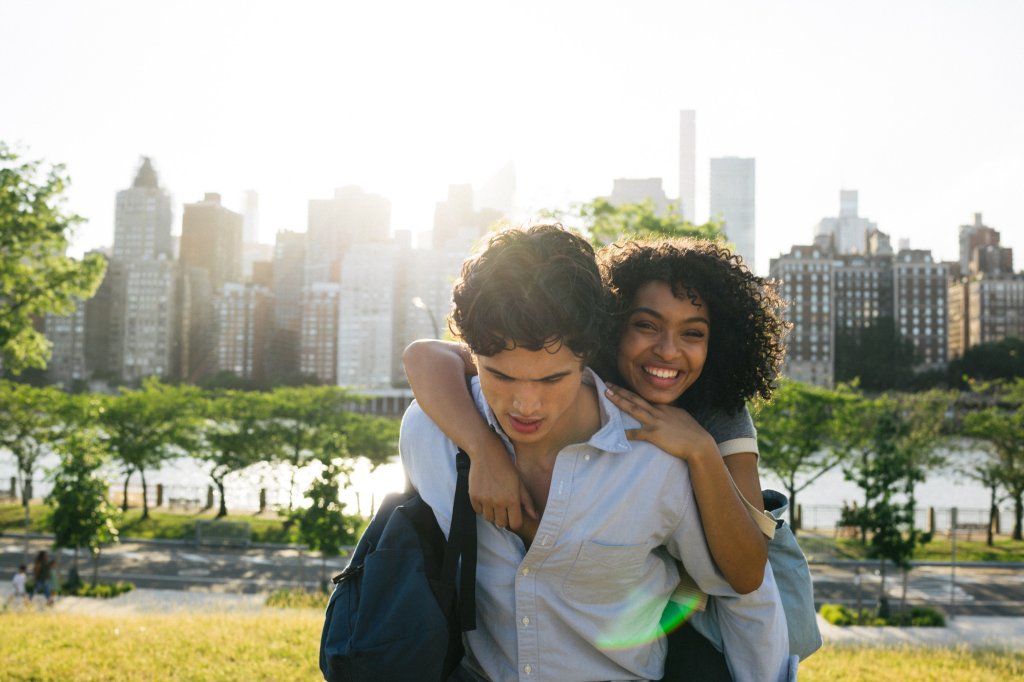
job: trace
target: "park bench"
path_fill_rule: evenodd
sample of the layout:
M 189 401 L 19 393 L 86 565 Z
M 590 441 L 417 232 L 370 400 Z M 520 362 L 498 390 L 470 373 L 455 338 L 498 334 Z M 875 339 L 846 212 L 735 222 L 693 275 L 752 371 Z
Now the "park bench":
M 208 520 L 199 520 L 196 524 L 196 545 L 203 545 L 248 547 L 251 541 L 251 525 L 244 521 Z
M 168 499 L 168 508 L 171 509 L 179 508 L 187 511 L 201 508 L 201 500 L 197 498 L 179 497 L 172 497 Z
M 956 531 L 958 534 L 962 531 L 967 531 L 967 541 L 971 541 L 972 533 L 975 532 L 986 533 L 989 526 L 989 523 L 957 523 L 956 527 Z

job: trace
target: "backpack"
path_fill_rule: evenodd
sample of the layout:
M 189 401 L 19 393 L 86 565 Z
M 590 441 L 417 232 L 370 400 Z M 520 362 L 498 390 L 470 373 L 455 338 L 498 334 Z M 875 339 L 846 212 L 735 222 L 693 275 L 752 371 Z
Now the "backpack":
M 807 560 L 799 546 L 791 529 L 784 519 L 789 503 L 788 498 L 780 492 L 763 489 L 762 494 L 765 509 L 764 513 L 748 503 L 736 488 L 748 511 L 765 534 L 771 538 L 768 547 L 768 562 L 771 566 L 778 589 L 786 618 L 790 649 L 790 654 L 804 660 L 822 646 L 822 639 L 817 620 L 814 602 L 812 578 Z M 717 616 L 717 605 L 712 598 L 708 604 L 706 616 L 692 619 L 694 627 L 721 652 L 722 638 Z
M 332 580 L 336 586 L 327 606 L 319 653 L 319 666 L 327 682 L 446 680 L 463 658 L 462 632 L 475 629 L 476 520 L 468 495 L 469 457 L 460 449 L 456 455 L 457 477 L 450 533 L 447 542 L 432 510 L 410 485 L 405 492 L 388 495 L 358 542 L 348 566 Z

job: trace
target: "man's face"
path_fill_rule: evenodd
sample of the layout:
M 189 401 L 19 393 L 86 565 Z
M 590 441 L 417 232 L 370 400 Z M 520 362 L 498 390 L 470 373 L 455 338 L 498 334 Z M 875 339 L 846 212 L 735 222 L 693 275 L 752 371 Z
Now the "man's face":
M 490 356 L 476 356 L 481 388 L 503 431 L 515 445 L 544 446 L 559 440 L 561 435 L 574 428 L 574 407 L 581 393 L 583 363 L 566 345 L 558 344 L 534 352 L 520 347 Z

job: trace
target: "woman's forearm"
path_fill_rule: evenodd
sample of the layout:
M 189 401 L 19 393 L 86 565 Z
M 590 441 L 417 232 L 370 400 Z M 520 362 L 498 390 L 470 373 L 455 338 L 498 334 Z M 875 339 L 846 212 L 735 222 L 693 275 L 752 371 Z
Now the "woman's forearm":
M 713 558 L 727 580 L 736 591 L 743 594 L 751 592 L 759 587 L 763 579 L 767 554 L 767 544 L 763 535 L 732 486 L 729 473 L 717 448 L 704 447 L 687 459 L 689 466 L 695 498 L 699 508 L 705 535 Z
M 466 355 L 461 352 L 457 344 L 431 340 L 413 341 L 402 354 L 408 380 L 419 405 L 449 439 L 463 447 L 472 458 L 482 449 L 481 444 L 494 437 L 485 421 L 478 411 L 468 390 L 465 377 L 474 373 L 467 368 Z

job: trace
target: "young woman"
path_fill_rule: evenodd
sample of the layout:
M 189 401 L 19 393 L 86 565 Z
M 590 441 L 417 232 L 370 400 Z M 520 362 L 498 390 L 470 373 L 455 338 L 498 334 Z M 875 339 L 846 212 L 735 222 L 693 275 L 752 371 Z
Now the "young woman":
M 764 578 L 768 543 L 729 479 L 756 508 L 762 508 L 757 462 L 756 433 L 744 402 L 756 396 L 769 397 L 781 363 L 783 323 L 779 317 L 780 301 L 771 283 L 750 273 L 739 258 L 717 243 L 693 240 L 664 241 L 632 241 L 605 247 L 598 256 L 613 312 L 614 339 L 596 368 L 600 376 L 610 380 L 609 397 L 642 425 L 628 435 L 631 439 L 648 441 L 687 462 L 709 549 L 726 579 L 739 594 L 755 591 Z M 468 351 L 459 345 L 436 341 L 417 341 L 405 353 L 406 372 L 421 408 L 471 456 L 470 493 L 475 510 L 497 526 L 514 528 L 536 521 L 535 507 L 500 441 L 481 419 L 466 419 L 466 414 L 476 414 L 464 386 L 464 375 L 475 373 Z

